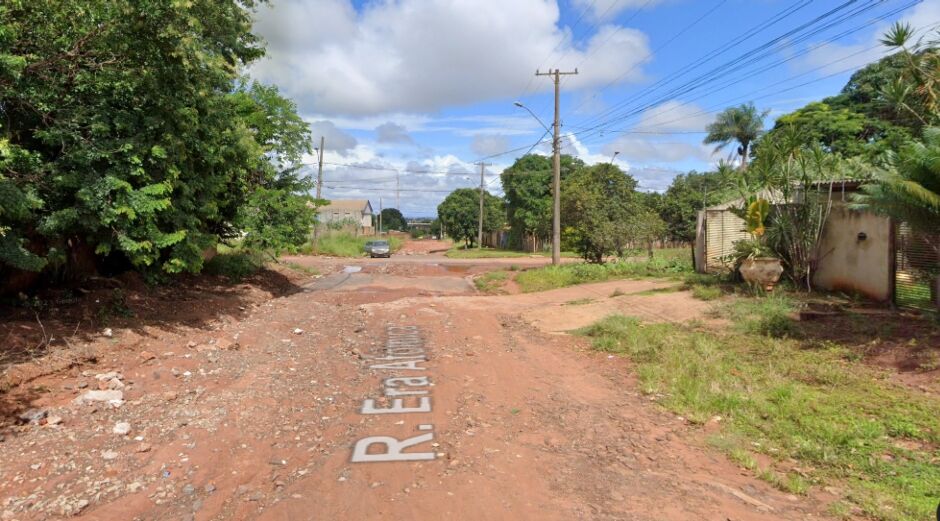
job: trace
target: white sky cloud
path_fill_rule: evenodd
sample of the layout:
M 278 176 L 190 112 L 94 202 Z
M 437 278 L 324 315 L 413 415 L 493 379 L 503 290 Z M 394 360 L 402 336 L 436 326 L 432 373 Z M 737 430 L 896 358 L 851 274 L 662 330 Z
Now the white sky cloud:
M 654 6 L 663 2 L 663 0 L 572 0 L 572 5 L 579 8 L 579 13 L 584 9 L 588 9 L 587 14 L 594 20 L 609 20 L 614 18 L 626 10 L 632 10 Z
M 889 49 L 879 44 L 879 40 L 892 24 L 884 23 L 879 24 L 860 42 L 843 44 L 838 42 L 823 43 L 813 46 L 809 52 L 796 61 L 797 70 L 806 71 L 819 68 L 819 74 L 832 74 L 842 71 L 861 67 L 883 57 Z M 909 23 L 915 30 L 923 29 L 926 25 L 940 23 L 940 2 L 934 1 L 926 1 L 917 5 L 898 20 Z M 918 35 L 925 34 L 921 30 Z
M 691 159 L 708 160 L 711 156 L 711 151 L 704 146 L 686 142 L 668 141 L 627 136 L 622 136 L 603 146 L 602 151 L 607 154 L 612 154 L 618 150 L 625 160 L 640 162 L 673 162 Z
M 357 146 L 358 143 L 355 137 L 338 128 L 333 122 L 324 120 L 310 122 L 311 135 L 314 139 L 315 146 L 319 146 L 319 136 L 325 137 L 325 147 L 328 151 L 337 152 L 344 155 Z
M 504 135 L 485 135 L 481 134 L 474 137 L 470 145 L 471 150 L 476 154 L 480 156 L 488 156 L 500 154 L 510 149 L 510 141 L 508 137 Z
M 671 100 L 646 110 L 640 116 L 639 123 L 632 129 L 636 131 L 668 132 L 673 131 L 701 131 L 714 119 L 714 115 L 706 112 L 699 105 L 692 103 L 685 103 L 675 100 Z
M 414 144 L 414 140 L 408 133 L 407 129 L 403 126 L 389 121 L 375 128 L 378 143 L 389 144 Z
M 595 86 L 615 80 L 623 71 L 650 60 L 648 40 L 644 32 L 610 25 L 601 27 L 584 45 L 574 46 L 558 26 L 559 12 L 555 0 L 405 0 L 368 3 L 358 13 L 347 0 L 282 0 L 269 7 L 262 7 L 257 16 L 256 31 L 268 41 L 267 56 L 251 68 L 252 76 L 279 85 L 284 93 L 297 101 L 303 113 L 369 115 L 393 112 L 430 112 L 449 106 L 517 95 L 527 87 L 540 59 L 549 54 L 564 38 L 553 67 L 573 68 L 589 55 L 593 66 L 567 81 L 568 89 Z M 638 66 L 624 81 L 638 81 L 644 75 Z M 550 81 L 534 82 L 539 92 L 551 89 Z

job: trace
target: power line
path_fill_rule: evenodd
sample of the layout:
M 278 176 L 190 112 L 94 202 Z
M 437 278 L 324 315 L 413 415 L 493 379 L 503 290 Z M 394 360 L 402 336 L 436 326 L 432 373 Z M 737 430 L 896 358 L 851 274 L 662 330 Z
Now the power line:
M 722 0 L 682 29 L 665 42 L 654 48 L 649 54 L 654 55 L 680 37 L 728 1 Z M 642 63 L 638 60 L 635 64 L 615 79 L 609 82 L 590 98 L 592 100 L 596 98 L 599 93 L 604 91 L 613 85 L 618 83 L 637 68 Z M 575 112 L 589 100 L 584 100 L 574 107 L 570 112 Z
M 609 109 L 589 118 L 586 122 L 595 121 L 617 110 L 618 106 L 623 106 L 660 87 L 667 84 L 673 80 L 711 60 L 746 41 L 755 35 L 768 29 L 811 3 L 810 0 L 799 0 L 767 19 L 734 38 L 722 44 L 668 75 L 630 97 L 620 102 Z
M 703 110 L 689 114 L 683 117 L 658 123 L 649 128 L 653 128 L 682 121 L 695 116 L 719 112 L 730 103 L 740 102 L 754 94 L 764 91 L 780 84 L 788 82 L 826 68 L 838 63 L 881 47 L 880 43 L 826 63 L 797 75 L 793 76 L 771 85 L 762 87 L 749 92 L 712 105 Z M 852 66 L 824 76 L 793 86 L 777 90 L 751 100 L 763 99 L 814 83 L 827 80 L 831 78 L 857 69 L 858 67 Z M 703 97 L 715 93 L 708 92 L 684 102 L 663 112 L 664 113 L 670 112 Z M 939 25 L 939 21 L 934 21 L 918 30 L 926 32 Z M 605 129 L 604 132 L 612 132 L 629 134 L 635 131 Z M 703 134 L 708 132 L 702 131 L 689 131 L 682 133 L 697 134 Z M 673 132 L 662 132 L 667 135 Z
M 598 129 L 610 125 L 616 121 L 626 119 L 656 105 L 695 90 L 707 84 L 718 81 L 722 74 L 739 70 L 769 56 L 772 49 L 771 45 L 780 42 L 782 38 L 789 37 L 801 30 L 830 15 L 838 9 L 857 0 L 852 0 L 841 6 L 817 17 L 813 20 L 803 24 L 795 30 L 789 31 L 758 47 L 760 53 L 740 63 L 741 59 L 753 54 L 754 50 L 748 52 L 735 59 L 718 66 L 707 72 L 691 80 L 654 100 L 619 114 L 577 133 L 582 134 L 591 132 L 596 133 Z M 837 20 L 798 37 L 796 41 L 803 41 L 810 36 L 818 33 L 874 7 L 874 5 L 866 4 L 843 16 Z M 893 11 L 895 13 L 921 2 L 917 0 Z M 837 39 L 860 29 L 856 28 L 851 31 L 846 31 L 832 40 Z M 775 66 L 795 58 L 792 56 L 778 62 Z M 890 13 L 878 18 L 883 18 L 892 14 Z M 872 21 L 862 26 L 871 25 Z
M 641 112 L 666 100 L 677 97 L 717 80 L 723 75 L 770 56 L 776 45 L 784 41 L 791 43 L 794 36 L 824 20 L 838 14 L 859 0 L 848 0 L 840 5 L 769 40 L 748 51 L 709 70 L 691 79 L 654 99 L 627 111 L 622 110 L 631 100 L 626 100 L 620 103 L 607 112 L 610 118 L 594 127 L 598 128 L 607 125 L 616 120 L 621 120 Z M 875 6 L 884 0 L 869 0 L 866 4 L 844 15 L 831 24 L 816 28 L 797 38 L 806 38 L 830 27 Z M 705 64 L 708 60 L 700 60 L 662 83 L 661 87 L 689 71 Z M 653 88 L 634 96 L 634 101 L 654 93 L 657 89 Z M 721 55 L 726 49 L 714 55 Z M 802 6 L 793 6 L 798 9 Z
M 564 34 L 562 38 L 548 54 L 543 59 L 538 62 L 537 70 L 542 68 L 542 65 L 561 48 L 562 44 L 568 39 L 569 35 L 573 35 L 575 30 L 588 11 L 593 8 L 597 0 L 592 0 L 590 4 L 584 7 L 574 24 L 571 27 L 570 32 Z M 523 92 L 517 99 L 522 99 L 527 95 L 534 81 L 535 76 L 530 76 L 529 80 Z

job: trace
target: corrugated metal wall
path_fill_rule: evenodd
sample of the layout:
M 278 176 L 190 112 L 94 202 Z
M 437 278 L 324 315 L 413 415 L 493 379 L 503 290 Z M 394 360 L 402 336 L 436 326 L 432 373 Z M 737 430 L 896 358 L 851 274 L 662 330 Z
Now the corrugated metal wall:
M 931 235 L 915 232 L 905 223 L 895 224 L 894 236 L 895 252 L 895 303 L 901 307 L 937 310 L 937 278 L 940 273 L 940 252 L 936 249 L 940 247 L 940 235 Z
M 705 271 L 711 272 L 729 270 L 731 266 L 722 260 L 733 252 L 733 242 L 743 239 L 750 237 L 745 230 L 745 224 L 743 220 L 728 210 L 705 210 Z

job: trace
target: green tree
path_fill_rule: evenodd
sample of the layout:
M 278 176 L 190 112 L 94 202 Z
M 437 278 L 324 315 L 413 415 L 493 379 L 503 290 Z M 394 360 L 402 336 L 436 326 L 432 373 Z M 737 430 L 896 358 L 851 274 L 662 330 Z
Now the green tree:
M 940 74 L 940 57 L 936 41 L 922 38 L 915 41 L 908 25 L 897 25 L 884 36 L 883 43 L 899 51 L 857 70 L 838 95 L 826 98 L 778 118 L 767 138 L 793 128 L 806 146 L 820 146 L 826 151 L 840 154 L 844 157 L 857 157 L 871 163 L 882 165 L 886 163 L 886 152 L 898 150 L 914 137 L 921 135 L 924 124 L 937 125 L 940 121 L 937 111 L 938 81 Z
M 734 193 L 735 179 L 739 174 L 723 162 L 716 171 L 701 173 L 694 171 L 675 177 L 663 195 L 659 208 L 659 214 L 666 225 L 666 234 L 670 240 L 692 244 L 695 240 L 698 212 L 706 207 L 722 203 L 728 200 Z
M 241 83 L 236 72 L 264 54 L 260 41 L 251 33 L 253 0 L 11 0 L 0 4 L 0 142 L 0 173 L 5 179 L 7 197 L 17 198 L 0 223 L 23 249 L 46 254 L 92 247 L 103 263 L 165 273 L 200 270 L 204 251 L 223 239 L 241 235 L 243 225 L 253 238 L 266 233 L 256 212 L 288 209 L 298 218 L 304 211 L 292 197 L 303 197 L 304 186 L 292 165 L 308 149 L 306 125 L 296 114 L 295 107 L 271 88 Z M 0 254 L 0 263 L 23 267 L 6 255 Z M 277 217 L 274 221 L 302 223 L 303 219 Z
M 913 129 L 918 135 L 920 130 L 927 126 L 940 124 L 940 51 L 938 47 L 939 40 L 930 40 L 923 37 L 915 40 L 913 30 L 909 24 L 897 22 L 883 37 L 881 43 L 898 51 L 897 55 L 900 62 L 900 70 L 894 81 L 882 86 L 880 93 L 887 103 L 898 115 L 913 118 Z
M 737 154 L 741 159 L 741 170 L 746 169 L 750 151 L 750 146 L 761 135 L 763 127 L 763 119 L 768 115 L 769 111 L 760 112 L 753 103 L 748 103 L 735 107 L 731 107 L 718 114 L 715 121 L 706 127 L 708 133 L 704 140 L 704 144 L 716 144 L 716 151 L 723 149 L 734 142 L 738 142 Z
M 407 229 L 407 222 L 401 212 L 395 208 L 384 208 L 381 212 L 383 230 L 394 230 L 403 231 Z
M 641 239 L 637 216 L 648 210 L 643 207 L 635 191 L 637 184 L 635 180 L 616 166 L 605 163 L 579 169 L 568 178 L 562 189 L 563 227 L 567 239 L 585 260 L 596 263 L 602 263 L 605 257 L 614 253 L 622 254 L 627 244 Z
M 464 241 L 467 246 L 474 245 L 477 237 L 479 213 L 479 189 L 461 188 L 450 193 L 438 207 L 438 217 L 446 229 L 448 235 L 458 241 Z M 500 229 L 505 223 L 505 208 L 503 200 L 484 191 L 483 231 L 488 232 Z
M 279 95 L 277 87 L 244 83 L 230 96 L 236 105 L 240 121 L 247 126 L 260 148 L 261 155 L 247 179 L 247 196 L 240 206 L 234 223 L 243 234 L 243 245 L 251 250 L 276 256 L 285 251 L 294 251 L 308 240 L 315 218 L 316 207 L 327 202 L 309 197 L 313 184 L 311 177 L 302 175 L 300 163 L 304 154 L 311 152 L 309 127 L 297 113 L 295 104 Z
M 521 248 L 526 237 L 531 235 L 546 241 L 551 235 L 552 211 L 552 163 L 550 157 L 531 154 L 519 158 L 501 174 L 501 181 L 507 205 L 507 216 L 510 229 L 510 243 L 513 247 Z M 584 166 L 583 161 L 568 155 L 562 155 L 560 173 L 563 181 L 569 177 L 571 173 Z
M 914 228 L 928 234 L 936 234 L 940 228 L 940 128 L 929 128 L 924 131 L 924 143 L 913 142 L 902 148 L 892 158 L 891 164 L 895 168 L 879 171 L 873 181 L 862 186 L 862 192 L 856 200 L 858 206 L 874 210 L 909 224 Z M 940 255 L 940 244 L 932 242 L 932 246 Z

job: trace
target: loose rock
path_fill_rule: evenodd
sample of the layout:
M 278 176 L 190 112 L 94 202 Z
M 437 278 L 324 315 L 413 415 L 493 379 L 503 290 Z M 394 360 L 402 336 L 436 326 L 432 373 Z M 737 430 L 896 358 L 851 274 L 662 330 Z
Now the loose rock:
M 112 405 L 119 406 L 123 403 L 123 392 L 119 390 L 92 390 L 86 392 L 75 399 L 74 403 L 81 405 L 81 404 L 97 402 L 106 402 Z
M 124 436 L 130 433 L 132 429 L 130 422 L 118 422 L 114 427 L 112 431 L 115 434 Z
M 32 408 L 34 409 L 29 409 L 18 416 L 18 418 L 21 422 L 34 424 L 38 423 L 47 416 L 47 411 L 40 409 Z

